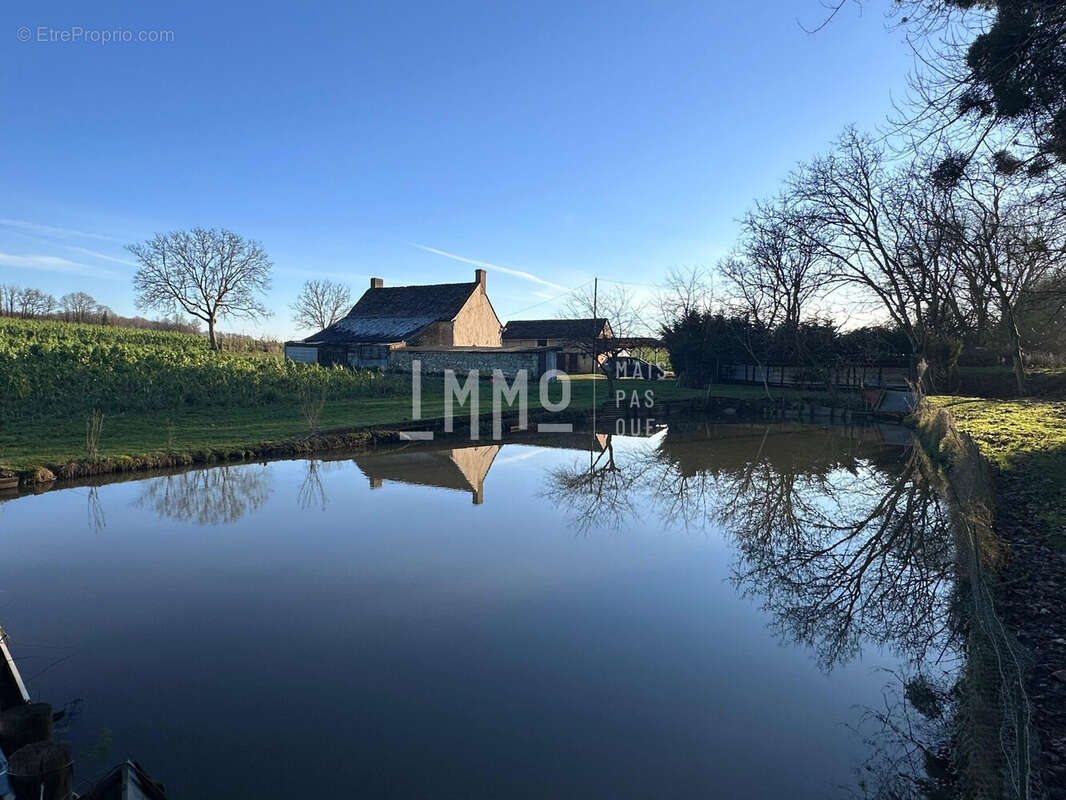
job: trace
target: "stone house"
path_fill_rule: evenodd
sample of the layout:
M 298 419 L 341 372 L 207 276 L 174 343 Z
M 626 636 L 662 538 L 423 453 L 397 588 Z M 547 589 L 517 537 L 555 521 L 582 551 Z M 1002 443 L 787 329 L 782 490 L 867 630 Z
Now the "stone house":
M 553 348 L 558 350 L 557 359 L 558 368 L 570 374 L 588 373 L 594 371 L 593 351 L 595 339 L 613 339 L 613 332 L 607 319 L 603 318 L 578 319 L 515 320 L 508 323 L 502 331 L 503 346 L 518 348 Z M 606 356 L 601 352 L 597 359 L 602 363 Z
M 444 284 L 385 287 L 381 278 L 372 278 L 368 289 L 346 316 L 327 328 L 301 341 L 285 342 L 285 356 L 290 360 L 327 365 L 344 364 L 354 367 L 390 367 L 390 351 L 405 348 L 500 348 L 502 326 L 486 293 L 486 271 L 477 268 L 474 282 Z

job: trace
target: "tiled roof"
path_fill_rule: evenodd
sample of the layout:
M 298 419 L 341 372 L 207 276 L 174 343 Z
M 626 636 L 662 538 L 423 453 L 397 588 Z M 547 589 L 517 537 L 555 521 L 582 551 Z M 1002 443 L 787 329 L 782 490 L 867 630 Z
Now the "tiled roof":
M 463 283 L 371 288 L 365 291 L 361 298 L 346 316 L 331 326 L 303 341 L 310 343 L 354 342 L 359 343 L 405 341 L 433 322 L 453 320 L 479 285 L 479 283 Z
M 310 343 L 338 343 L 342 342 L 361 343 L 387 343 L 403 341 L 413 336 L 419 331 L 436 320 L 430 317 L 345 317 L 317 334 L 303 341 Z
M 349 313 L 348 317 L 427 317 L 433 320 L 452 320 L 480 284 L 473 282 L 462 283 L 373 288 L 367 290 Z
M 568 339 L 593 338 L 602 335 L 607 322 L 606 318 L 590 318 L 584 319 L 517 320 L 508 322 L 502 333 L 502 339 Z

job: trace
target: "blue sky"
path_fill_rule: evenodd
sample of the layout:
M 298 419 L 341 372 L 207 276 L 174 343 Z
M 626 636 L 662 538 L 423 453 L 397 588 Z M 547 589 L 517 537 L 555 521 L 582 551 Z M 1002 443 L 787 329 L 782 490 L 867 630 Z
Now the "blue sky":
M 592 278 L 656 284 L 672 266 L 711 265 L 732 245 L 737 219 L 753 198 L 768 195 L 794 163 L 823 150 L 847 123 L 873 129 L 904 90 L 910 55 L 873 2 L 863 14 L 850 5 L 830 26 L 812 36 L 799 23 L 817 24 L 824 12 L 818 0 L 669 3 L 257 3 L 31 2 L 15 0 L 0 8 L 0 70 L 4 115 L 0 133 L 0 282 L 40 287 L 56 295 L 83 289 L 124 315 L 134 313 L 126 243 L 194 225 L 221 226 L 262 241 L 275 264 L 275 285 L 267 301 L 276 315 L 263 323 L 227 322 L 224 329 L 292 336 L 288 306 L 307 277 L 346 280 L 358 295 L 373 274 L 392 284 L 472 280 L 473 265 L 443 253 L 489 265 L 489 293 L 501 318 L 552 316 L 559 302 L 542 302 Z M 40 41 L 78 27 L 86 31 L 173 31 L 170 43 Z M 32 40 L 18 41 L 24 25 Z

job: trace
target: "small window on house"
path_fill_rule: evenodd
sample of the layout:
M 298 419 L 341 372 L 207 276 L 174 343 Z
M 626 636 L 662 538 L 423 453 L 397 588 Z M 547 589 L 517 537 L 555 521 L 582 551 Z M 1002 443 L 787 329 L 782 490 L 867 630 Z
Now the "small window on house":
M 548 339 L 538 339 L 537 342 L 537 346 L 540 347 L 546 347 L 548 343 Z

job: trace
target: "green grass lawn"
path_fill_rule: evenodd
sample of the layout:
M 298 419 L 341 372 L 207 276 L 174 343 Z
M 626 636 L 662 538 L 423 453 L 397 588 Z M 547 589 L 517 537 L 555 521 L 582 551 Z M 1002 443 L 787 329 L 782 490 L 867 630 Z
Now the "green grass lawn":
M 931 404 L 948 409 L 960 427 L 974 438 L 988 459 L 1004 470 L 1018 469 L 1034 459 L 1039 459 L 1047 466 L 1058 470 L 1061 477 L 1066 478 L 1066 401 L 1035 399 L 1004 400 L 948 396 L 930 397 Z
M 149 414 L 105 414 L 98 455 L 103 459 L 159 453 L 193 453 L 204 450 L 241 450 L 308 434 L 310 429 L 298 402 L 287 402 L 247 407 L 183 408 Z M 82 416 L 26 423 L 5 423 L 0 430 L 0 464 L 18 470 L 77 461 L 86 458 L 86 419 Z M 315 430 L 325 432 L 402 423 L 411 419 L 411 395 L 327 400 Z M 618 381 L 618 386 L 628 393 L 653 391 L 657 401 L 706 396 L 706 391 L 681 388 L 674 381 Z M 571 408 L 577 410 L 592 408 L 594 391 L 596 405 L 614 405 L 605 382 L 575 381 L 572 385 Z M 421 417 L 427 421 L 444 417 L 443 382 L 425 379 Z M 492 389 L 486 381 L 479 386 L 479 405 L 482 410 L 482 426 L 491 425 Z M 536 386 L 531 386 L 530 411 L 540 410 Z M 554 386 L 551 399 L 557 402 L 561 388 Z M 466 413 L 457 405 L 456 416 Z
M 1021 480 L 1000 481 L 1000 503 L 1024 503 L 1033 519 L 1048 526 L 1048 532 L 1066 544 L 1066 400 L 1025 399 L 1005 400 L 942 396 L 929 398 L 929 402 L 938 407 L 946 408 L 953 416 L 959 428 L 971 435 L 986 458 L 1000 469 L 1007 477 Z
M 99 458 L 106 460 L 123 456 L 136 457 L 162 453 L 193 454 L 198 452 L 247 450 L 307 435 L 310 429 L 299 402 L 291 400 L 263 405 L 206 407 L 183 407 L 151 413 L 105 414 L 99 446 Z M 77 462 L 87 457 L 85 414 L 75 414 L 68 417 L 27 422 L 0 423 L 0 465 L 18 470 Z M 646 390 L 654 393 L 655 402 L 692 398 L 723 397 L 741 400 L 761 400 L 768 396 L 763 386 L 715 385 L 707 389 L 687 389 L 673 381 L 617 380 L 614 391 L 626 393 L 621 400 L 612 395 L 606 379 L 582 376 L 571 381 L 571 410 L 585 410 L 595 405 L 628 407 L 635 392 L 643 404 Z M 318 433 L 391 426 L 411 420 L 411 396 L 406 392 L 397 396 L 328 398 L 315 429 Z M 427 378 L 423 380 L 422 420 L 438 420 L 444 417 L 443 381 Z M 770 387 L 772 399 L 827 401 L 826 393 Z M 483 427 L 491 424 L 492 386 L 484 380 L 478 388 Z M 535 385 L 530 387 L 530 412 L 541 411 Z M 557 402 L 561 388 L 554 384 L 551 399 Z M 457 405 L 456 416 L 469 413 Z

